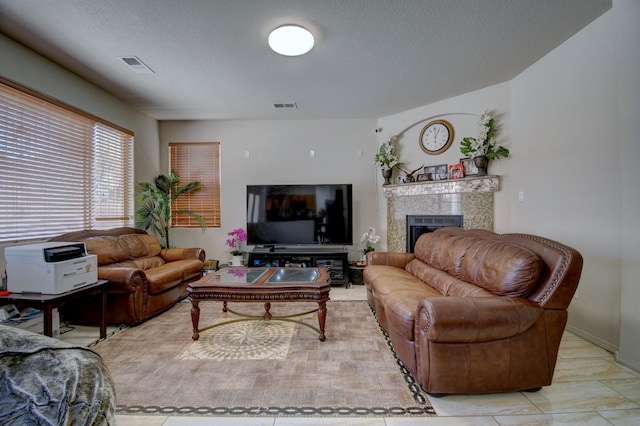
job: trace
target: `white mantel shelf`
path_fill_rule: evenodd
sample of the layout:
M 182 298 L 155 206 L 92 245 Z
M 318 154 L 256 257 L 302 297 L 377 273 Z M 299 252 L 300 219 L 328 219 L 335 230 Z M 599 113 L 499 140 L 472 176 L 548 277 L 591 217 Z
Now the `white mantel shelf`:
M 494 192 L 499 191 L 499 176 L 483 176 L 481 177 L 471 177 L 438 181 L 429 181 L 401 184 L 385 185 L 383 191 L 385 198 L 425 195 L 470 193 L 487 192 Z

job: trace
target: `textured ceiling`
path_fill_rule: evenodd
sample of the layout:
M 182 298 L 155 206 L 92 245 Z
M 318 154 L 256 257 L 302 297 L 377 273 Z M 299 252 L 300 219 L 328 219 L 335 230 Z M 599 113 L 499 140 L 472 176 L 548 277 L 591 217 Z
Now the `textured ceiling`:
M 611 0 L 181 0 L 0 0 L 0 32 L 103 88 L 157 119 L 267 119 L 378 118 L 509 80 L 611 8 Z M 300 24 L 314 32 L 317 46 L 303 57 L 282 57 L 269 50 L 266 40 L 271 29 L 286 23 Z M 154 70 L 155 74 L 135 74 L 118 57 L 135 55 Z M 297 110 L 274 109 L 274 103 L 297 102 Z

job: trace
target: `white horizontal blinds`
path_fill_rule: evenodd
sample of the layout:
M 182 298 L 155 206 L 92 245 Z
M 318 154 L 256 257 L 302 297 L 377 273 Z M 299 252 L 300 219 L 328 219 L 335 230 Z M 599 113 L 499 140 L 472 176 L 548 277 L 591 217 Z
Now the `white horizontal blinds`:
M 93 210 L 91 216 L 93 220 L 90 228 L 99 229 L 106 229 L 123 226 L 130 226 L 133 215 L 133 196 L 134 186 L 132 177 L 133 163 L 133 137 L 100 123 L 94 123 L 93 130 L 93 138 L 95 153 L 93 164 L 94 177 L 92 181 L 93 185 L 92 193 L 94 198 L 91 204 Z
M 90 117 L 65 108 L 56 102 L 51 102 L 0 82 L 0 242 L 45 238 L 71 231 L 95 227 L 96 201 L 102 185 L 96 183 L 95 163 L 104 155 L 96 147 L 102 148 L 104 141 L 97 130 L 104 123 L 98 123 Z M 119 226 L 132 223 L 128 212 L 129 219 L 118 221 Z M 131 145 L 133 136 L 125 134 Z M 122 174 L 122 166 L 118 171 L 113 173 Z M 128 173 L 132 176 L 132 168 Z
M 208 142 L 206 143 L 169 143 L 170 159 L 170 168 L 181 178 L 178 186 L 182 186 L 190 182 L 197 181 L 201 183 L 201 189 L 179 197 L 172 204 L 172 214 L 171 227 L 200 227 L 199 222 L 194 218 L 179 211 L 188 210 L 203 216 L 208 227 L 220 227 L 220 142 Z

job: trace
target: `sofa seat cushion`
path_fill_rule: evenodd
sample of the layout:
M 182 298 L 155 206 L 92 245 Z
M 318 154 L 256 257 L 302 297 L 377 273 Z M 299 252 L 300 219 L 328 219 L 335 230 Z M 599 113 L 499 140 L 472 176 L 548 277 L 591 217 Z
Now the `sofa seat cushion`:
M 168 263 L 171 265 L 182 271 L 182 281 L 188 281 L 195 277 L 200 277 L 202 270 L 203 266 L 203 262 L 198 259 L 185 259 L 181 260 L 175 261 Z
M 149 294 L 153 295 L 165 291 L 193 278 L 201 276 L 202 266 L 202 262 L 198 259 L 184 259 L 167 263 L 157 267 L 145 270 L 145 274 L 149 283 Z
M 365 268 L 364 273 L 364 280 L 368 285 L 372 292 L 377 297 L 383 297 L 392 292 L 403 290 L 408 290 L 413 288 L 417 285 L 422 286 L 426 285 L 420 279 L 403 269 L 392 266 L 380 265 L 370 265 Z
M 182 282 L 182 268 L 177 268 L 171 263 L 144 271 L 149 284 L 149 290 L 148 292 L 150 295 L 157 294 L 172 288 L 178 285 Z

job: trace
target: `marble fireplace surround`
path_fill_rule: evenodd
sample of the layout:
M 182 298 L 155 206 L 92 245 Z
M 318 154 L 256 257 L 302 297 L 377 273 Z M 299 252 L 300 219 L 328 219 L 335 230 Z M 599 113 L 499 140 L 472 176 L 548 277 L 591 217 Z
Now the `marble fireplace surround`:
M 464 229 L 480 229 L 493 230 L 494 202 L 493 193 L 499 190 L 499 176 L 484 176 L 442 181 L 435 181 L 390 185 L 384 186 L 383 192 L 387 202 L 387 250 L 395 252 L 406 252 L 406 215 L 462 215 Z

